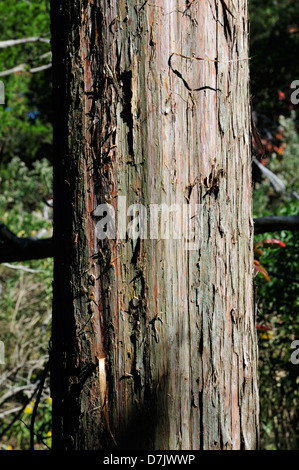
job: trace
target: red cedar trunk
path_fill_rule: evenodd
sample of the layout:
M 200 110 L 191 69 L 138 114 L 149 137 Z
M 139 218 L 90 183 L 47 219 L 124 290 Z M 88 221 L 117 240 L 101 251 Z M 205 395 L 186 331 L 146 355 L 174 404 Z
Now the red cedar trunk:
M 143 0 L 52 0 L 53 63 L 55 107 L 54 220 L 55 254 L 52 372 L 54 448 L 79 449 L 111 449 L 115 447 L 130 449 L 256 449 L 258 434 L 257 344 L 254 320 L 253 291 L 250 131 L 249 106 L 248 18 L 247 0 L 194 1 L 158 0 L 147 2 Z M 200 250 L 186 250 L 184 239 L 97 239 L 96 206 L 107 202 L 116 208 L 121 195 L 127 197 L 127 207 L 134 203 L 149 204 L 201 204 L 202 216 L 198 231 L 201 242 Z

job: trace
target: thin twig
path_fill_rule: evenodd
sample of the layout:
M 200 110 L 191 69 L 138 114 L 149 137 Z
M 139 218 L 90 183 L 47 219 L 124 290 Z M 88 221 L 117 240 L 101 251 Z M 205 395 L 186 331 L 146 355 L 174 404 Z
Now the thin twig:
M 27 390 L 28 392 L 28 385 L 23 385 L 25 386 L 20 386 L 16 388 L 12 387 L 12 389 L 7 391 L 1 398 L 0 403 L 0 407 L 12 397 L 16 396 L 16 395 L 22 391 Z
M 25 403 L 22 407 L 19 412 L 12 420 L 8 425 L 0 434 L 0 439 L 5 435 L 6 435 L 9 430 L 18 419 L 19 419 L 27 405 L 32 401 L 39 388 L 39 385 L 38 385 L 31 396 L 30 397 Z
M 1 72 L 0 73 L 0 77 L 6 76 L 15 73 L 27 71 L 31 73 L 36 73 L 36 72 L 50 68 L 52 66 L 52 62 L 48 63 L 48 64 L 36 67 L 31 67 L 30 69 L 28 63 L 23 63 L 16 66 L 10 69 L 5 70 Z M 35 59 L 35 61 L 42 60 L 46 58 L 51 57 L 52 52 L 48 52 L 46 53 L 41 55 Z
M 44 270 L 37 270 L 20 265 L 13 265 L 9 263 L 2 263 L 2 265 L 8 268 L 17 270 L 21 270 L 26 272 L 35 273 L 43 273 L 46 271 Z
M 22 406 L 17 406 L 17 407 L 10 409 L 7 410 L 1 413 L 0 412 L 0 417 L 1 419 L 5 416 L 16 412 L 22 409 Z
M 42 443 L 42 444 L 46 446 L 49 451 L 50 449 L 50 448 L 46 443 L 41 435 L 37 433 L 34 433 L 34 434 Z M 24 424 L 26 428 L 30 430 L 30 427 L 21 419 L 20 418 L 20 423 L 21 421 L 23 425 Z
M 36 416 L 37 410 L 41 397 L 46 377 L 48 372 L 50 362 L 49 360 L 46 364 L 40 383 L 38 388 L 38 392 L 33 409 L 30 426 L 30 450 L 34 450 L 34 434 L 35 436 L 34 429 L 35 418 Z
M 41 66 L 33 68 L 27 68 L 29 69 L 25 68 L 28 67 L 28 64 L 24 63 L 10 69 L 0 72 L 0 77 L 2 77 L 10 75 L 14 73 L 22 72 L 26 71 L 30 73 L 34 73 L 48 69 L 52 66 L 52 63 L 51 63 Z

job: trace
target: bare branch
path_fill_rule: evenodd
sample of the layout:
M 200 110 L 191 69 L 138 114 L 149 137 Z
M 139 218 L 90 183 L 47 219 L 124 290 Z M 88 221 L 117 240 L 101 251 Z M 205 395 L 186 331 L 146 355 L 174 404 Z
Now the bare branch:
M 30 69 L 29 72 L 32 73 L 40 72 L 41 71 L 46 70 L 52 67 L 52 63 L 48 63 L 48 64 L 41 66 Z
M 37 36 L 33 37 L 32 37 L 17 39 L 8 40 L 4 41 L 0 41 L 0 48 L 5 48 L 15 46 L 22 44 L 36 42 L 41 42 L 45 43 L 50 44 L 50 39 L 47 39 L 43 37 Z
M 270 182 L 276 192 L 284 192 L 286 188 L 285 189 L 285 184 L 271 171 L 263 165 L 255 158 L 253 158 L 253 160 L 254 164 L 258 167 L 261 172 Z
M 286 230 L 293 231 L 299 230 L 299 216 L 267 216 L 269 217 L 254 218 L 254 230 L 256 234 L 269 232 Z
M 27 384 L 23 386 L 13 387 L 11 387 L 1 398 L 0 403 L 0 407 L 2 407 L 4 403 L 13 397 L 15 397 L 17 394 L 26 390 L 27 391 L 33 391 L 30 389 L 35 389 L 34 384 L 33 384 L 29 386 Z
M 34 73 L 50 68 L 52 66 L 52 62 L 48 63 L 48 64 L 36 67 L 31 67 L 30 69 L 28 63 L 23 63 L 16 66 L 11 69 L 8 69 L 4 71 L 0 72 L 0 77 L 8 76 L 9 75 L 15 73 L 27 71 L 27 72 Z M 43 54 L 36 59 L 37 60 L 41 60 L 46 58 L 51 57 L 51 52 L 50 52 Z
M 43 273 L 46 271 L 44 270 L 37 270 L 20 265 L 12 265 L 8 263 L 3 263 L 3 267 L 4 266 L 11 269 L 17 270 L 21 270 L 26 272 L 35 273 Z
M 1 413 L 0 414 L 0 419 L 1 419 L 5 416 L 10 415 L 8 414 L 12 414 L 19 411 L 23 409 L 23 406 L 17 406 L 14 408 L 12 408 L 5 411 Z
M 299 283 L 299 278 L 298 278 L 291 276 L 285 275 L 283 274 L 270 271 L 268 271 L 268 275 L 269 274 L 272 276 L 285 280 L 289 282 Z

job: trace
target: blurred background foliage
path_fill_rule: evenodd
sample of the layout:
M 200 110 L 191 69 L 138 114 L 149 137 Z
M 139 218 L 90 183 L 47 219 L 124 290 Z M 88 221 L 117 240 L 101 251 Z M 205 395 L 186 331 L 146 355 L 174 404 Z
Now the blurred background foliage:
M 41 379 L 48 360 L 50 340 L 53 259 L 44 259 L 18 263 L 4 263 L 0 265 L 0 338 L 5 344 L 5 364 L 0 365 L 0 449 L 28 449 L 30 440 L 30 426 L 33 408 Z M 48 202 L 52 184 L 52 165 L 45 159 L 34 162 L 31 170 L 19 157 L 15 156 L 6 165 L 2 164 L 0 175 L 0 218 L 17 236 L 42 237 L 52 236 L 52 210 Z M 47 375 L 36 417 L 34 429 L 36 448 L 47 448 L 42 442 L 49 442 L 51 435 L 51 403 L 49 387 L 49 378 Z
M 271 120 L 277 120 L 281 114 L 285 115 L 291 105 L 290 101 L 291 92 L 290 85 L 293 80 L 299 79 L 298 70 L 299 31 L 299 15 L 298 0 L 248 0 L 250 13 L 251 47 L 251 88 L 255 110 L 263 114 Z
M 0 49 L 0 78 L 5 86 L 5 106 L 0 106 L 0 162 L 7 164 L 12 157 L 17 156 L 29 166 L 35 161 L 43 158 L 52 159 L 52 126 L 51 69 L 32 74 L 27 71 L 1 76 L 1 72 L 11 69 L 20 64 L 26 64 L 26 69 L 43 65 L 49 62 L 49 57 L 39 59 L 42 55 L 50 52 L 50 44 L 41 42 L 31 42 L 24 44 Z M 50 40 L 49 0 L 17 0 L 6 2 L 0 2 L 0 41 L 38 36 Z
M 262 164 L 282 180 L 286 188 L 283 193 L 276 193 L 268 180 L 260 175 L 254 178 L 253 203 L 254 217 L 299 215 L 299 175 L 298 171 L 299 151 L 298 119 L 299 105 L 294 105 L 290 98 L 294 90 L 290 86 L 293 81 L 299 79 L 299 64 L 297 59 L 299 47 L 299 15 L 298 2 L 294 0 L 277 1 L 273 0 L 249 0 L 251 29 L 251 89 L 255 121 L 265 149 L 264 157 L 257 149 Z M 268 238 L 276 238 L 287 246 L 274 249 L 264 249 L 259 261 L 269 274 L 269 283 L 258 273 L 255 279 L 257 290 L 257 325 L 266 329 L 258 329 L 259 344 L 260 414 L 261 449 L 272 450 L 299 450 L 299 365 L 291 363 L 292 342 L 299 339 L 299 232 L 280 231 L 255 235 L 255 241 L 260 242 Z
M 26 71 L 0 76 L 5 85 L 5 105 L 0 106 L 0 220 L 19 236 L 51 236 L 52 230 L 51 198 L 52 190 L 52 129 L 51 68 L 31 74 L 29 68 L 47 64 L 50 45 L 42 41 L 0 49 L 0 73 L 24 62 Z M 299 105 L 292 104 L 290 83 L 299 78 L 298 50 L 299 42 L 299 10 L 297 0 L 249 0 L 251 28 L 251 89 L 255 120 L 265 148 L 265 156 L 260 155 L 260 150 L 255 150 L 263 165 L 271 170 L 285 183 L 286 191 L 278 194 L 262 175 L 254 173 L 253 211 L 255 217 L 270 215 L 299 215 L 298 198 L 299 188 L 298 165 L 299 151 L 298 118 Z M 25 262 L 0 265 L 0 338 L 5 344 L 5 364 L 0 365 L 0 449 L 30 449 L 31 424 L 38 387 L 42 382 L 50 347 L 52 259 Z M 257 242 L 274 237 L 285 243 L 285 247 L 263 249 L 259 261 L 269 274 L 270 282 L 257 273 L 255 280 L 257 288 L 257 317 L 260 363 L 261 449 L 299 449 L 298 384 L 298 366 L 291 363 L 291 342 L 299 338 L 299 237 L 298 233 L 284 231 L 255 236 Z M 49 0 L 16 0 L 0 3 L 0 41 L 33 36 L 49 38 Z M 35 449 L 51 448 L 51 401 L 49 389 L 49 378 L 47 374 L 35 420 Z
M 52 211 L 51 206 L 52 184 L 52 124 L 51 69 L 30 74 L 29 69 L 49 63 L 49 57 L 40 59 L 40 55 L 50 53 L 50 44 L 42 42 L 31 42 L 13 47 L 0 48 L 0 78 L 5 86 L 5 105 L 0 105 L 0 221 L 7 225 L 12 232 L 21 237 L 49 237 L 52 233 Z M 48 360 L 50 344 L 53 259 L 45 259 L 18 263 L 6 263 L 0 265 L 0 340 L 4 342 L 5 350 L 5 364 L 0 364 L 0 449 L 30 449 L 31 422 L 37 395 Z M 18 0 L 0 3 L 0 41 L 37 36 L 50 39 L 49 2 L 44 0 Z M 34 438 L 36 449 L 46 449 L 51 446 L 51 403 L 48 374 L 45 382 L 35 417 Z M 23 63 L 26 64 L 25 71 L 1 76 L 1 73 Z

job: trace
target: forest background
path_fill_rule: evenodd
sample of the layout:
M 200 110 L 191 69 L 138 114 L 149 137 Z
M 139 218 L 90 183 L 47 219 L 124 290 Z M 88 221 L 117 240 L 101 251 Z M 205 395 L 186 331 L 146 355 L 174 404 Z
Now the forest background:
M 18 237 L 48 238 L 52 233 L 52 90 L 49 0 L 18 0 L 0 3 L 0 78 L 5 88 L 5 103 L 0 106 L 0 222 Z M 292 83 L 299 78 L 299 10 L 295 0 L 249 0 L 251 30 L 250 47 L 251 88 L 254 119 L 265 150 L 264 156 L 258 146 L 252 148 L 260 165 L 253 164 L 253 217 L 299 215 L 299 106 L 292 102 Z M 51 311 L 53 264 L 52 258 L 0 264 L 0 338 L 4 347 L 4 357 L 0 358 L 0 450 L 30 449 L 34 435 L 36 449 L 51 449 L 51 402 L 48 376 L 46 367 L 51 346 Z M 299 231 L 283 231 L 255 235 L 255 256 L 257 296 L 257 325 L 259 340 L 259 376 L 261 448 L 268 450 L 299 450 L 299 384 L 298 365 L 291 361 L 292 343 L 299 338 Z M 261 165 L 271 171 L 283 183 L 278 190 L 261 170 Z M 11 46 L 6 41 L 33 37 L 35 40 Z M 280 242 L 269 247 L 258 245 L 265 240 L 274 238 Z M 39 390 L 41 395 L 36 407 Z

